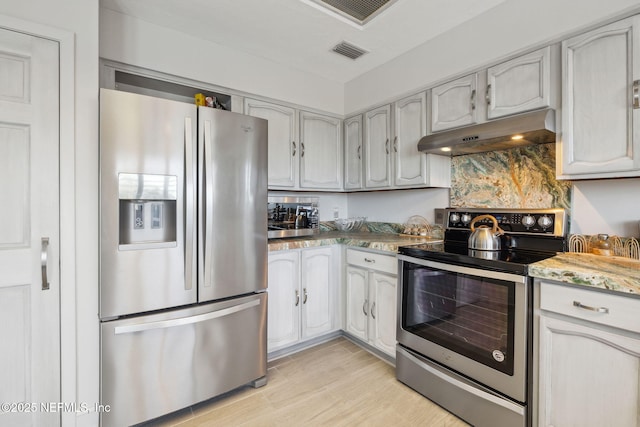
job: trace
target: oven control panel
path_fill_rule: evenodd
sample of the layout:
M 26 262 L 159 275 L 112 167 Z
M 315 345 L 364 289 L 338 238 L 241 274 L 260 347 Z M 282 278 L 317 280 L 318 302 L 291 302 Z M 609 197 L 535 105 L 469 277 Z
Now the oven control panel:
M 557 236 L 564 236 L 567 230 L 567 215 L 565 209 L 534 209 L 530 210 L 520 209 L 511 209 L 507 210 L 495 209 L 450 208 L 445 210 L 446 226 L 449 229 L 458 229 L 462 230 L 469 229 L 473 221 L 476 227 L 483 225 L 491 227 L 494 224 L 492 218 L 486 218 L 474 221 L 479 216 L 488 215 L 494 218 L 500 227 L 506 233 L 516 233 L 537 234 Z

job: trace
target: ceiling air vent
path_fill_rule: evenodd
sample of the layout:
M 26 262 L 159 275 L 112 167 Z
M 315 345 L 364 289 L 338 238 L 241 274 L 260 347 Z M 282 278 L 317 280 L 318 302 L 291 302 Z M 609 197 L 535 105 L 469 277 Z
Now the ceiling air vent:
M 332 48 L 332 51 L 349 58 L 354 60 L 358 58 L 368 52 L 363 49 L 344 41 L 338 44 Z
M 307 0 L 323 7 L 331 12 L 333 12 L 361 25 L 365 24 L 398 0 Z

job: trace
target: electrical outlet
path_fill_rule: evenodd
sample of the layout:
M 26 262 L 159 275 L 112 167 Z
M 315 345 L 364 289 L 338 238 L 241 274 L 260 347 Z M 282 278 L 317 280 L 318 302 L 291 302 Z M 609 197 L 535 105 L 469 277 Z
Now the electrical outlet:
M 333 217 L 334 219 L 338 219 L 339 217 L 339 211 L 338 207 L 334 207 L 333 212 Z

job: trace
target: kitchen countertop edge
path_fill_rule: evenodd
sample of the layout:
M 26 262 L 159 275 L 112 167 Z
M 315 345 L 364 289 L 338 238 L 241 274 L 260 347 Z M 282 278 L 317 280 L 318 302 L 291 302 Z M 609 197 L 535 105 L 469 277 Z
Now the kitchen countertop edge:
M 629 296 L 640 297 L 640 262 L 632 259 L 614 256 L 601 256 L 593 254 L 566 252 L 530 265 L 528 270 L 530 276 L 541 279 L 545 279 L 572 285 L 582 286 Z

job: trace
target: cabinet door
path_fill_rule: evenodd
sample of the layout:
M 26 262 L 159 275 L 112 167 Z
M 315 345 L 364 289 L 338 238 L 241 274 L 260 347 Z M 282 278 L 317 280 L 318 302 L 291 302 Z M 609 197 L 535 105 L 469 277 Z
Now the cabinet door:
M 438 86 L 431 89 L 431 131 L 434 132 L 476 123 L 477 121 L 476 104 L 477 74 L 472 74 Z
M 327 189 L 342 190 L 343 162 L 342 129 L 342 120 L 335 118 L 302 111 L 300 115 L 300 163 L 300 187 L 305 188 Z
M 562 69 L 563 78 L 562 101 L 562 138 L 558 151 L 561 155 L 559 176 L 571 178 L 585 178 L 637 176 L 640 169 L 640 110 L 632 108 L 633 100 L 633 83 L 640 78 L 640 15 L 614 23 L 562 42 Z
M 390 119 L 391 111 L 390 105 L 387 105 L 365 113 L 365 183 L 366 188 L 382 188 L 391 186 L 391 143 L 390 139 L 391 131 L 390 127 L 391 123 Z
M 307 249 L 302 251 L 301 301 L 302 307 L 302 338 L 307 338 L 323 334 L 333 329 L 334 312 L 333 295 L 335 286 L 333 260 L 333 249 L 328 247 L 317 249 Z
M 372 302 L 370 309 L 372 324 L 370 328 L 370 341 L 378 348 L 391 356 L 395 357 L 396 335 L 396 299 L 397 301 L 396 292 L 397 277 L 373 272 L 370 276 L 370 299 Z
M 297 251 L 270 252 L 268 259 L 268 324 L 267 339 L 269 352 L 281 348 L 298 341 L 300 330 L 300 308 L 301 296 L 299 292 L 299 280 L 300 274 L 299 255 Z
M 551 47 L 547 47 L 489 68 L 487 72 L 487 80 L 488 84 L 486 89 L 487 117 L 491 119 L 550 106 L 551 76 Z
M 369 311 L 368 290 L 368 270 L 351 266 L 347 266 L 346 273 L 346 324 L 345 328 L 348 333 L 364 341 L 368 341 L 368 315 Z
M 540 321 L 539 400 L 538 425 L 545 426 L 635 426 L 640 424 L 640 340 L 556 318 L 541 316 Z
M 362 115 L 357 116 L 346 119 L 344 123 L 345 145 L 345 189 L 362 189 L 362 159 L 363 155 L 362 150 Z
M 415 186 L 427 184 L 427 167 L 426 154 L 419 152 L 417 146 L 419 139 L 426 134 L 426 91 L 395 102 L 395 135 L 393 145 L 395 172 L 394 186 Z
M 297 127 L 295 110 L 284 106 L 245 98 L 245 114 L 268 120 L 268 188 L 296 188 L 298 184 L 299 162 L 299 145 L 296 141 Z

